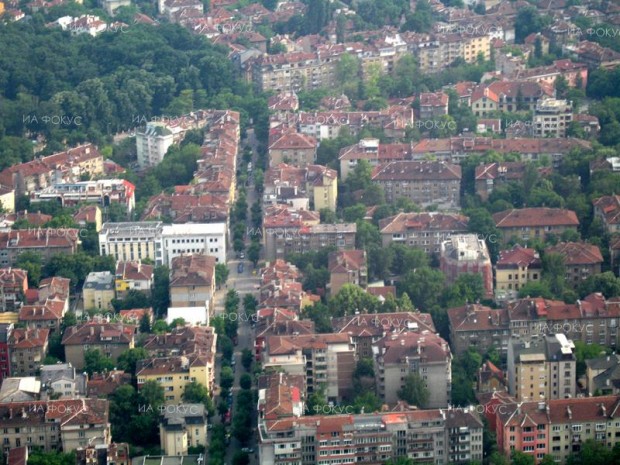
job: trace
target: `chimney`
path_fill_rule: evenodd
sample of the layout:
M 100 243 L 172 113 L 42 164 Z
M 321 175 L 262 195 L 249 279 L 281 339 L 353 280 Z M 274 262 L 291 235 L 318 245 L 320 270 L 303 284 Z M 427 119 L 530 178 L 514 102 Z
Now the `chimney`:
M 92 325 L 90 328 L 90 335 L 93 336 L 94 336 L 94 328 Z
M 570 420 L 571 418 L 572 420 L 572 411 L 570 407 L 571 406 L 567 406 L 567 414 Z

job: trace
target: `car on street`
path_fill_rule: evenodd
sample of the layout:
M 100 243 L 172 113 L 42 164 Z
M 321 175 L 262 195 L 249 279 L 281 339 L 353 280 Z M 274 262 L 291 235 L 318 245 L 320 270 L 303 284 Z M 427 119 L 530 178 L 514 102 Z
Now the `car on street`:
M 243 263 L 239 263 L 238 266 L 238 273 L 241 274 L 243 273 L 244 269 L 244 265 Z
M 244 252 L 240 252 L 239 254 L 239 258 L 241 259 L 245 259 L 245 254 Z
M 255 451 L 251 448 L 242 448 L 241 451 L 247 453 L 252 453 Z

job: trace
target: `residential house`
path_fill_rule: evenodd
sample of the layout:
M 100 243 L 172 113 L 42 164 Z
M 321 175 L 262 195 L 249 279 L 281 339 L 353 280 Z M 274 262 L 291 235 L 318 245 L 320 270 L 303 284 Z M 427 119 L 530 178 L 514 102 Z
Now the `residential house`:
M 524 162 L 494 162 L 496 163 L 481 164 L 476 167 L 475 172 L 475 188 L 476 194 L 480 196 L 483 201 L 487 201 L 495 186 L 504 184 L 508 182 L 521 181 L 527 169 L 528 163 Z M 546 173 L 542 168 L 537 170 L 541 174 Z
M 95 372 L 87 379 L 87 398 L 105 398 L 114 392 L 119 387 L 127 384 L 131 384 L 132 375 L 121 370 L 112 370 L 101 373 Z
M 481 275 L 485 291 L 486 296 L 489 297 L 493 295 L 493 271 L 488 249 L 485 240 L 474 234 L 462 234 L 452 236 L 446 240 L 441 244 L 440 257 L 440 268 L 446 277 L 446 283 L 454 283 L 461 274 L 470 274 Z
M 112 443 L 105 445 L 90 445 L 83 447 L 78 447 L 76 450 L 76 465 L 89 465 L 94 464 L 101 465 L 105 464 L 124 465 L 131 465 L 131 460 L 129 452 L 129 444 L 125 443 Z M 115 2 L 119 0 L 111 0 Z M 126 0 L 121 0 L 121 2 Z
M 78 399 L 74 400 L 60 400 L 0 403 L 0 418 L 2 418 L 2 426 L 6 431 L 3 435 L 3 450 L 5 454 L 9 449 L 24 446 L 40 447 L 44 452 L 69 451 L 89 445 L 107 444 L 111 442 L 111 433 L 109 419 L 109 404 L 107 400 L 89 399 Z
M 523 111 L 533 111 L 539 101 L 553 96 L 553 90 L 551 86 L 535 82 L 509 81 L 495 81 L 488 84 L 483 83 L 473 90 L 471 97 L 471 103 L 470 107 L 476 116 L 481 117 L 488 116 L 494 111 L 512 112 Z
M 195 447 L 206 446 L 208 438 L 207 425 L 207 415 L 204 404 L 189 404 L 183 403 L 170 410 L 166 409 L 164 412 L 159 425 L 160 445 L 166 455 L 175 456 L 184 456 L 188 455 L 188 447 Z
M 88 274 L 83 286 L 83 301 L 84 309 L 97 309 L 112 310 L 112 302 L 115 298 L 115 276 L 109 271 L 102 271 L 100 272 L 92 272 Z
M 483 354 L 487 352 L 492 348 L 496 348 L 499 353 L 503 355 L 507 354 L 508 342 L 510 336 L 509 313 L 505 308 L 494 309 L 478 304 L 468 304 L 459 307 L 447 309 L 452 347 L 454 354 L 459 356 L 468 351 L 470 347 Z
M 417 407 L 428 408 L 446 407 L 450 402 L 451 396 L 451 364 L 452 356 L 447 342 L 438 335 L 426 330 L 419 332 L 406 332 L 388 334 L 373 345 L 373 354 L 374 368 L 377 375 L 377 393 L 382 400 L 391 405 L 395 404 L 398 399 L 398 392 L 404 385 L 407 376 L 411 374 L 421 376 L 429 393 L 428 403 Z
M 80 370 L 84 368 L 84 352 L 89 349 L 99 350 L 103 356 L 108 357 L 116 361 L 120 355 L 126 350 L 134 348 L 135 343 L 134 336 L 136 330 L 135 326 L 118 323 L 109 323 L 102 321 L 93 320 L 83 324 L 69 327 L 65 331 L 62 340 L 65 352 L 65 358 L 68 363 Z
M 589 277 L 601 273 L 601 267 L 603 262 L 603 258 L 600 250 L 597 246 L 583 242 L 561 242 L 553 246 L 547 247 L 544 252 L 546 254 L 558 254 L 564 257 L 564 265 L 566 269 L 566 279 L 570 286 L 576 287 Z
M 203 194 L 170 194 L 162 193 L 151 198 L 142 216 L 142 221 L 163 220 L 170 220 L 174 223 L 228 223 L 229 206 L 227 202 L 227 198 L 222 198 L 221 196 L 207 193 Z
M 490 361 L 488 361 L 483 363 L 478 371 L 478 375 L 476 391 L 480 393 L 486 393 L 506 390 L 506 386 L 505 373 Z
M 397 161 L 377 166 L 372 172 L 372 182 L 382 187 L 385 193 L 386 201 L 391 204 L 401 197 L 408 199 L 422 207 L 436 206 L 440 209 L 459 209 L 460 202 L 461 167 L 450 163 L 431 161 Z
M 546 240 L 549 235 L 553 235 L 559 238 L 566 230 L 572 230 L 576 232 L 579 225 L 579 221 L 575 212 L 570 210 L 554 208 L 539 207 L 537 208 L 527 208 L 507 210 L 493 214 L 493 219 L 498 229 L 502 235 L 502 240 L 504 244 L 515 238 L 519 241 L 525 243 L 533 239 Z
M 537 335 L 511 338 L 508 344 L 507 363 L 508 392 L 518 400 L 542 400 L 574 398 L 576 391 L 576 361 L 575 346 L 572 340 L 567 339 L 566 334 L 558 333 L 541 337 Z
M 143 264 L 140 259 L 136 261 L 118 261 L 116 266 L 115 279 L 115 290 L 117 299 L 124 299 L 130 290 L 139 291 L 150 297 L 153 284 L 154 274 L 154 265 Z
M 258 361 L 262 360 L 262 353 L 265 347 L 266 341 L 270 336 L 278 336 L 307 335 L 316 333 L 314 321 L 305 319 L 300 321 L 298 312 L 284 308 L 260 308 L 256 313 L 255 318 L 252 323 L 255 327 L 254 347 L 256 360 Z
M 336 295 L 345 284 L 352 284 L 365 288 L 368 282 L 367 259 L 365 250 L 347 250 L 345 251 L 338 251 L 330 253 L 328 259 L 328 270 L 330 274 L 329 290 L 331 295 Z
M 269 373 L 261 376 L 258 380 L 258 406 L 257 406 L 259 422 L 262 420 L 274 420 L 295 417 L 300 417 L 305 413 L 305 377 L 301 375 L 294 376 L 279 372 L 281 373 Z
M 457 213 L 428 212 L 413 213 L 400 213 L 394 216 L 382 219 L 379 223 L 383 247 L 387 247 L 392 243 L 405 245 L 421 249 L 430 255 L 439 253 L 441 245 L 445 240 L 453 235 L 466 233 L 469 218 Z
M 49 341 L 49 329 L 28 329 L 16 328 L 11 331 L 8 340 L 8 348 L 11 366 L 10 370 L 10 374 L 14 376 L 35 376 L 47 353 Z
M 346 334 L 312 334 L 308 335 L 276 336 L 267 337 L 262 366 L 266 369 L 272 368 L 293 375 L 306 375 L 307 390 L 309 395 L 319 389 L 322 384 L 325 388 L 325 395 L 329 401 L 340 401 L 352 393 L 352 375 L 355 368 L 355 349 L 351 341 L 351 337 Z
M 0 268 L 0 311 L 3 312 L 7 311 L 12 312 L 18 310 L 23 303 L 28 287 L 27 271 L 17 268 L 12 268 Z
M 540 281 L 542 270 L 542 262 L 538 253 L 535 249 L 525 248 L 517 244 L 512 249 L 500 251 L 499 257 L 495 266 L 495 291 L 496 299 L 502 300 L 515 298 L 522 287 L 529 283 Z
M 620 233 L 620 195 L 610 195 L 597 198 L 598 199 L 593 200 L 594 212 L 594 216 L 602 221 L 606 231 L 610 234 Z
M 357 144 L 342 148 L 339 153 L 340 167 L 340 176 L 344 182 L 349 174 L 354 170 L 360 160 L 365 160 L 373 167 L 395 161 L 409 159 L 410 146 L 407 144 L 381 144 L 379 139 L 370 139 L 366 138 L 360 140 Z

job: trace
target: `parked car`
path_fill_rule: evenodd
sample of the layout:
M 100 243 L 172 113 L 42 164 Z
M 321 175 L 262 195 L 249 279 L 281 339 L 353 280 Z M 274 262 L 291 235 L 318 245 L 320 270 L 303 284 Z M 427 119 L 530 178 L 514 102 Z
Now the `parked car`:
M 249 448 L 245 447 L 247 448 L 242 448 L 241 451 L 247 453 L 252 453 L 255 451 L 251 448 Z
M 241 274 L 243 273 L 244 269 L 244 265 L 243 263 L 239 263 L 238 266 L 238 273 Z
M 245 254 L 244 252 L 240 252 L 239 257 L 241 259 L 245 259 Z

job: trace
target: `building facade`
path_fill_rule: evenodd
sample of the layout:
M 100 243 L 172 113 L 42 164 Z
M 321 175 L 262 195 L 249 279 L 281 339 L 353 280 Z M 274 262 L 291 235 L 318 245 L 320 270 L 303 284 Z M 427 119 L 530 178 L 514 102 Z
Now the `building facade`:
M 440 257 L 440 269 L 446 277 L 446 283 L 454 283 L 460 275 L 465 274 L 481 275 L 486 295 L 489 297 L 493 295 L 493 271 L 488 249 L 485 241 L 474 234 L 462 234 L 453 236 L 446 240 L 441 244 Z

